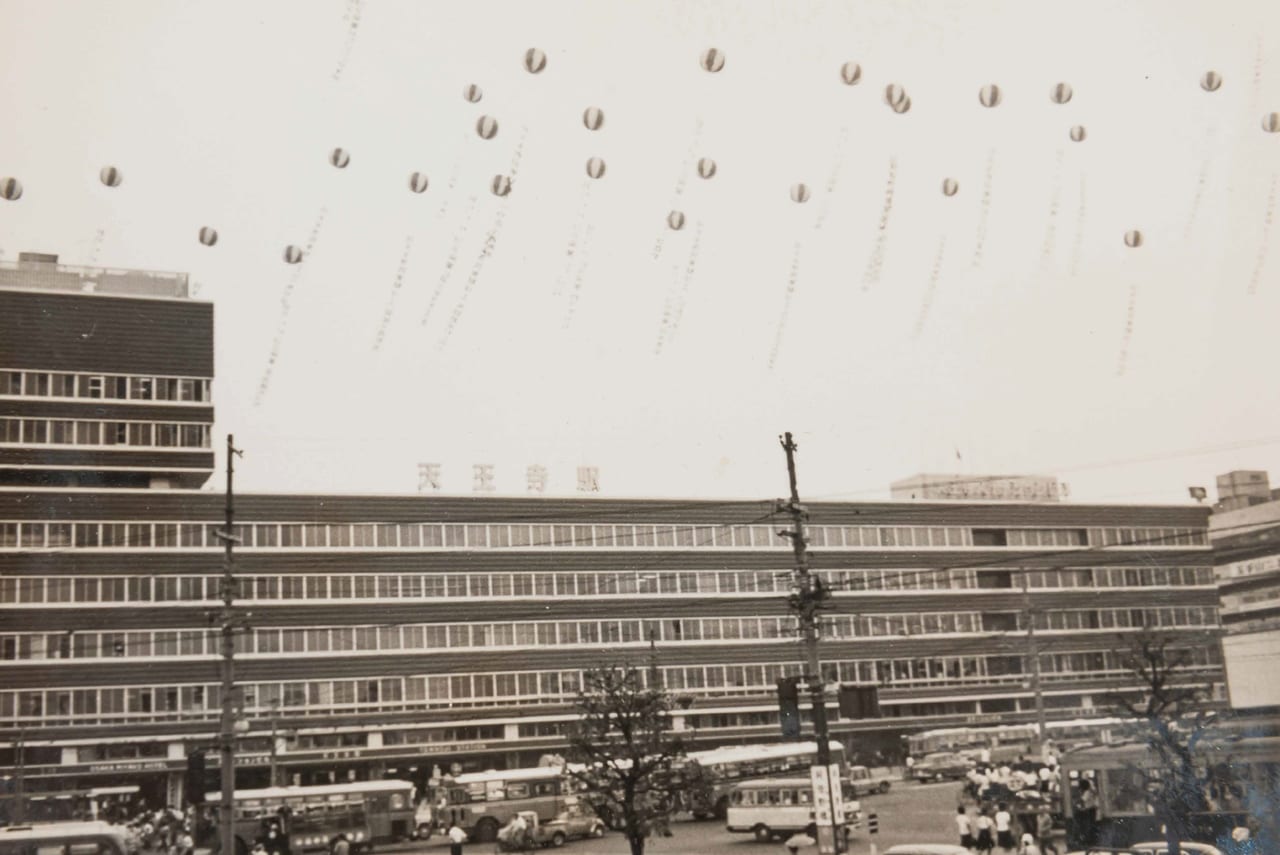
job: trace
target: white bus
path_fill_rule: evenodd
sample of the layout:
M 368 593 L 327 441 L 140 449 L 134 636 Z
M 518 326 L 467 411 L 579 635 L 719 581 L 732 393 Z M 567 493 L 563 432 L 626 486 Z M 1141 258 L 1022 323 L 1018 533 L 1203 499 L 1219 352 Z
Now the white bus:
M 122 830 L 105 822 L 73 822 L 11 826 L 0 829 L 0 855 L 129 855 L 129 846 Z
M 807 777 L 811 766 L 816 765 L 817 742 L 800 742 L 730 746 L 687 754 L 685 767 L 696 764 L 702 775 L 695 775 L 687 768 L 683 770 L 686 778 L 699 783 L 690 787 L 685 808 L 698 820 L 712 815 L 717 819 L 725 820 L 734 785 L 743 781 L 803 775 Z M 848 772 L 843 744 L 833 740 L 829 744 L 832 764 L 838 765 L 842 781 L 847 778 Z
M 812 783 L 809 777 L 760 778 L 737 784 L 731 790 L 725 828 L 732 833 L 751 833 L 759 843 L 783 839 L 797 832 L 804 832 L 816 837 L 816 829 Z M 861 806 L 856 802 L 844 801 L 845 822 L 836 832 L 848 839 L 850 825 L 859 814 Z

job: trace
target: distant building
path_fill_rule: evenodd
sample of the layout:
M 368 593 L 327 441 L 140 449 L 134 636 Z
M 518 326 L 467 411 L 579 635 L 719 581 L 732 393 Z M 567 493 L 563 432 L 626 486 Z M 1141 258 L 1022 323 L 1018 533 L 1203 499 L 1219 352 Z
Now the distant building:
M 1280 490 L 1271 491 L 1268 475 L 1265 471 L 1249 470 L 1237 470 L 1217 476 L 1216 481 L 1217 485 L 1218 501 L 1214 507 L 1216 511 L 1232 511 L 1260 504 L 1264 504 L 1280 499 Z
M 416 495 L 236 494 L 234 529 L 237 615 L 253 614 L 236 637 L 236 708 L 247 724 L 236 751 L 238 786 L 266 786 L 273 752 L 286 779 L 303 784 L 393 776 L 424 786 L 435 767 L 471 770 L 535 764 L 543 754 L 563 752 L 585 669 L 628 661 L 688 701 L 671 723 L 700 747 L 779 740 L 777 679 L 802 673 L 805 660 L 788 607 L 794 554 L 772 502 Z M 61 267 L 51 260 L 25 260 L 0 269 L 0 650 L 0 778 L 12 779 L 21 763 L 27 793 L 51 793 L 119 783 L 137 784 L 152 804 L 179 804 L 187 754 L 216 744 L 221 703 L 217 615 L 223 564 L 224 499 L 211 475 L 213 306 L 187 298 L 183 276 Z M 881 718 L 832 716 L 832 734 L 852 746 L 899 749 L 902 734 L 931 727 L 1027 722 L 1036 716 L 1027 622 L 1034 619 L 1044 704 L 1054 721 L 1095 715 L 1109 691 L 1135 687 L 1116 637 L 1155 626 L 1193 656 L 1187 683 L 1223 685 L 1220 650 L 1203 639 L 1218 628 L 1207 507 L 972 501 L 944 502 L 810 502 L 807 529 L 812 568 L 833 593 L 822 616 L 821 661 L 829 682 L 878 686 Z
M 922 473 L 891 483 L 891 498 L 895 500 L 987 500 L 1055 502 L 1066 492 L 1065 485 L 1060 485 L 1056 477 L 1029 475 L 984 475 L 926 474 Z
M 1230 510 L 1216 510 L 1210 520 L 1210 533 L 1215 555 L 1215 574 L 1219 587 L 1223 630 L 1223 651 L 1231 706 L 1241 708 L 1280 706 L 1280 636 L 1280 500 L 1259 498 L 1270 493 L 1266 472 L 1232 472 L 1217 478 L 1221 498 L 1224 483 L 1241 492 L 1231 500 L 1251 500 Z

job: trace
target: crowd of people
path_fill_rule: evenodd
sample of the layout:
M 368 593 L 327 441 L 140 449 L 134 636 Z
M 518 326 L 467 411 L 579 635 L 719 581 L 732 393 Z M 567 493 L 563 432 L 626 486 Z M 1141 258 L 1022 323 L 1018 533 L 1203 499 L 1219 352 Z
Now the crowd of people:
M 1059 803 L 1062 779 L 1056 756 L 1049 754 L 1038 762 L 1021 756 L 1016 763 L 993 764 L 987 751 L 966 775 L 965 800 L 957 809 L 955 820 L 961 845 L 977 853 L 988 855 L 996 851 L 1018 855 L 1049 855 L 1057 851 L 1049 841 Z

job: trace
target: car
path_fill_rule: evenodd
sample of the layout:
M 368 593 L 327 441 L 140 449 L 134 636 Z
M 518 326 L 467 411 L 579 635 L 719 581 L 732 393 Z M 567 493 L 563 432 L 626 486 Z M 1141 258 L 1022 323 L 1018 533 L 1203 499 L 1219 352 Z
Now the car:
M 1168 849 L 1165 841 L 1146 841 L 1131 844 L 1121 847 L 1094 847 L 1084 850 L 1073 851 L 1067 855 L 1167 855 Z M 1197 842 L 1183 841 L 1180 847 L 1183 855 L 1223 855 L 1222 851 L 1213 845 Z
M 571 807 L 538 824 L 535 833 L 535 841 L 558 848 L 568 840 L 603 837 L 606 829 L 605 824 L 599 817 L 579 807 Z
M 949 779 L 963 779 L 974 765 L 972 760 L 956 753 L 946 752 L 936 752 L 926 755 L 912 766 L 910 775 L 917 780 L 926 781 L 930 780 L 939 781 Z
M 849 768 L 848 779 L 849 795 L 853 797 L 860 797 L 875 793 L 887 793 L 891 786 L 892 776 L 887 773 L 874 773 L 865 766 L 853 766 Z
M 972 855 L 972 851 L 964 847 L 955 844 L 922 843 L 918 844 L 897 844 L 886 849 L 883 855 Z

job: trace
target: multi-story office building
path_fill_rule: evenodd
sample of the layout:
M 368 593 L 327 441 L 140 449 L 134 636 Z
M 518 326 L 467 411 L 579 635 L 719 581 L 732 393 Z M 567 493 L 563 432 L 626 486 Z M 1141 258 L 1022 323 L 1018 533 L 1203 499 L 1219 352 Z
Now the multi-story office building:
M 1218 477 L 1220 502 L 1210 520 L 1210 533 L 1215 555 L 1215 569 L 1221 597 L 1221 622 L 1224 630 L 1223 647 L 1228 690 L 1233 708 L 1280 707 L 1280 689 L 1274 677 L 1280 670 L 1280 499 L 1265 500 L 1270 492 L 1266 472 L 1232 473 Z M 1223 493 L 1224 481 L 1230 490 L 1245 475 L 1258 492 L 1242 502 L 1237 495 Z
M 235 703 L 248 727 L 240 742 L 241 784 L 264 784 L 272 753 L 290 779 L 307 781 L 392 774 L 423 779 L 436 766 L 474 768 L 531 763 L 542 753 L 560 750 L 584 669 L 624 660 L 652 668 L 686 703 L 673 722 L 703 745 L 777 738 L 776 679 L 800 672 L 804 656 L 787 608 L 793 553 L 773 501 L 688 501 L 444 496 L 238 495 L 234 571 L 244 628 L 237 636 Z M 7 324 L 0 332 L 0 417 L 8 427 L 0 448 L 0 685 L 0 772 L 13 776 L 20 762 L 28 789 L 63 789 L 106 781 L 137 780 L 153 798 L 177 801 L 187 751 L 213 745 L 221 703 L 217 629 L 224 504 L 219 492 L 188 489 L 208 474 L 212 319 L 207 303 L 80 288 L 85 270 L 28 282 L 20 266 L 0 283 L 0 319 L 19 309 L 41 315 L 43 325 Z M 1034 715 L 1027 623 L 1034 620 L 1043 701 L 1053 719 L 1091 714 L 1107 691 L 1133 684 L 1117 653 L 1117 636 L 1145 626 L 1186 633 L 1197 658 L 1186 678 L 1222 682 L 1217 646 L 1202 643 L 1218 624 L 1206 508 L 992 502 L 827 502 L 808 504 L 811 564 L 834 592 L 822 617 L 821 660 L 830 681 L 877 685 L 884 718 L 833 721 L 833 732 L 855 749 L 897 746 L 899 733 L 928 726 L 1030 720 Z M 77 349 L 84 334 L 130 340 L 133 356 Z M 199 425 L 190 447 L 157 445 L 159 425 Z M 131 397 L 144 381 L 178 380 L 178 400 Z M 81 421 L 98 425 L 97 442 L 76 443 Z M 101 388 L 113 393 L 85 403 L 79 390 Z M 150 432 L 109 429 L 115 422 L 146 424 Z M 58 336 L 65 346 L 45 347 L 32 337 Z

